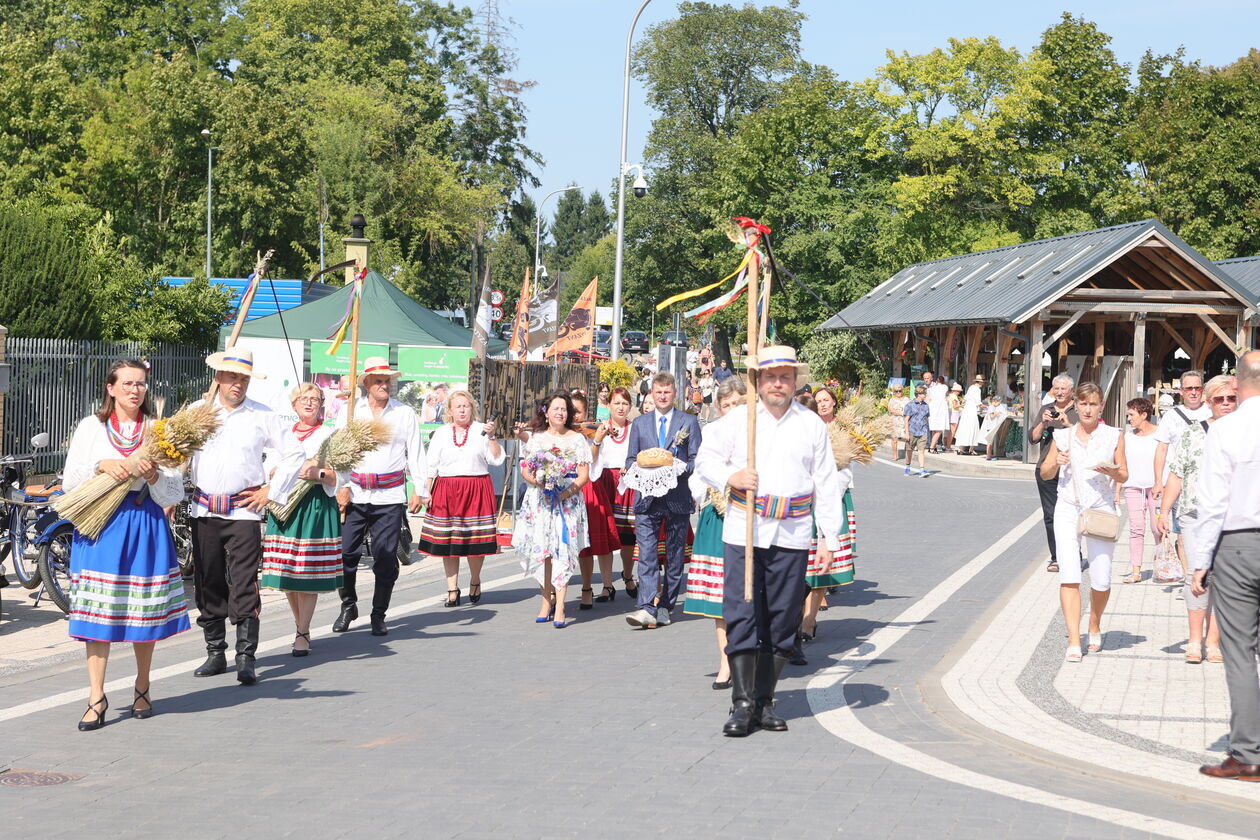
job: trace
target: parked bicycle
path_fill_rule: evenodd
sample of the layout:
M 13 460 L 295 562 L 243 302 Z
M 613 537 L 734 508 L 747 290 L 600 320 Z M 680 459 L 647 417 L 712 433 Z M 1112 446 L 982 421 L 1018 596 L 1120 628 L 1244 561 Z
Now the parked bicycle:
M 24 588 L 35 589 L 45 582 L 40 566 L 39 556 L 47 545 L 60 533 L 73 530 L 49 506 L 50 500 L 61 493 L 59 476 L 43 482 L 28 483 L 27 469 L 34 459 L 0 458 L 0 588 L 9 584 L 3 573 L 3 560 L 12 558 L 14 575 Z M 32 448 L 39 449 L 48 445 L 49 435 L 41 432 L 30 440 Z M 68 601 L 63 605 L 49 584 L 42 591 L 64 610 L 68 608 Z M 64 553 L 68 581 L 68 541 Z

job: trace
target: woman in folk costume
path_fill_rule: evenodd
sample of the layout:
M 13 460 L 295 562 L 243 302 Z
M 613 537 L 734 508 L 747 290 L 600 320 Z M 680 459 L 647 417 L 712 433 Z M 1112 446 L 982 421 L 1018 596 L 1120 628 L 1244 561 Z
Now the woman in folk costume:
M 722 615 L 723 581 L 724 569 L 723 560 L 724 548 L 722 535 L 727 498 L 723 489 L 719 490 L 697 482 L 692 495 L 698 492 L 702 495 L 697 501 L 700 511 L 684 596 L 683 613 L 714 618 L 720 665 L 711 687 L 715 690 L 727 690 L 731 688 L 729 662 L 725 654 L 726 640 L 726 625 Z M 745 381 L 738 377 L 729 377 L 718 386 L 716 396 L 717 411 L 719 419 L 734 407 L 743 404 L 746 393 Z
M 290 400 L 299 420 L 291 426 L 294 437 L 301 443 L 305 460 L 298 474 L 299 478 L 314 482 L 319 485 L 306 492 L 282 525 L 274 511 L 269 512 L 264 536 L 261 587 L 285 592 L 295 623 L 295 637 L 291 652 L 294 657 L 308 656 L 310 649 L 310 625 L 320 593 L 334 592 L 343 585 L 342 537 L 339 510 L 335 497 L 342 483 L 334 470 L 320 467 L 318 457 L 321 446 L 333 433 L 333 427 L 322 425 L 323 394 L 317 385 L 303 382 L 291 391 Z
M 982 401 L 982 387 L 985 381 L 983 376 L 977 375 L 965 395 L 962 413 L 954 443 L 955 450 L 960 454 L 973 455 L 980 454 L 978 448 L 985 443 L 981 433 L 980 414 L 983 410 Z
M 447 398 L 444 415 L 448 424 L 433 433 L 428 448 L 430 475 L 429 502 L 418 542 L 418 551 L 442 558 L 448 587 L 446 607 L 459 607 L 462 593 L 458 586 L 459 558 L 467 557 L 470 573 L 468 601 L 476 606 L 481 599 L 481 572 L 485 556 L 497 553 L 496 507 L 489 467 L 501 465 L 505 459 L 504 451 L 495 437 L 493 422 L 476 423 L 476 404 L 468 391 L 456 390 Z
M 600 451 L 607 434 L 606 426 L 601 425 L 590 434 L 589 442 L 592 452 L 590 479 L 581 489 L 587 513 L 589 545 L 580 552 L 579 560 L 582 588 L 579 604 L 579 610 L 593 609 L 593 573 L 595 557 L 599 559 L 604 600 L 608 600 L 616 594 L 612 584 L 613 553 L 619 551 L 622 546 L 618 533 L 613 508 L 612 494 L 604 481 Z M 574 423 L 580 425 L 586 423 L 589 406 L 585 394 L 576 394 L 571 397 L 574 407 Z
M 90 686 L 88 707 L 77 726 L 82 732 L 100 728 L 109 705 L 103 689 L 111 643 L 131 642 L 137 667 L 130 717 L 145 720 L 154 710 L 149 695 L 151 665 L 155 642 L 189 629 L 186 602 L 171 533 L 161 508 L 177 503 L 183 496 L 183 484 L 179 472 L 142 459 L 137 465 L 139 472 L 126 497 L 94 541 L 75 532 L 71 551 L 69 637 L 85 642 Z M 75 429 L 65 463 L 63 486 L 67 493 L 103 472 L 122 482 L 132 477 L 125 460 L 139 449 L 152 419 L 145 364 L 137 360 L 117 360 L 110 367 L 103 387 L 104 395 L 101 411 L 83 418 Z
M 621 474 L 624 469 L 629 443 L 630 428 L 629 415 L 634 400 L 628 389 L 619 386 L 609 392 L 609 417 L 602 433 L 597 432 L 600 449 L 599 459 L 601 470 L 599 479 L 609 491 L 617 533 L 621 546 L 622 578 L 627 596 L 633 600 L 637 599 L 638 586 L 634 577 L 635 551 L 635 513 L 636 491 L 628 488 L 622 493 L 618 488 Z M 616 596 L 610 582 L 594 600 L 601 603 L 611 600 Z

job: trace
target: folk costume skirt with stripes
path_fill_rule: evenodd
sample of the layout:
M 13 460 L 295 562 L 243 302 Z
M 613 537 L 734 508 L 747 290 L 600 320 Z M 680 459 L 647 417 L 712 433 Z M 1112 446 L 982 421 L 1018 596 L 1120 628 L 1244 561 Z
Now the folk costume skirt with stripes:
M 604 471 L 596 481 L 589 481 L 582 487 L 582 494 L 587 510 L 589 546 L 581 551 L 580 557 L 591 557 L 611 554 L 620 550 L 622 545 L 614 515 L 613 500 L 615 493 L 615 485 L 610 485 L 611 477 L 608 471 Z
M 695 534 L 689 523 L 684 552 L 684 563 L 690 563 L 693 557 Z M 658 531 L 657 552 L 658 561 L 663 565 L 665 561 L 666 551 L 666 543 L 664 522 Z M 636 541 L 633 557 L 636 563 L 640 555 L 638 543 Z
M 806 586 L 811 589 L 823 589 L 852 583 L 855 576 L 854 562 L 856 558 L 856 520 L 851 491 L 846 490 L 843 499 L 843 509 L 842 530 L 840 536 L 840 550 L 833 553 L 831 563 L 825 567 L 818 560 L 816 527 L 809 554 L 806 575 Z
M 700 512 L 687 579 L 683 608 L 684 613 L 722 619 L 724 564 L 723 560 L 724 546 L 722 535 L 724 520 L 716 511 L 712 504 L 706 504 Z
M 341 526 L 337 501 L 317 486 L 307 492 L 286 524 L 281 525 L 273 514 L 268 514 L 266 532 L 264 536 L 261 587 L 291 592 L 317 593 L 334 591 L 343 586 L 343 564 Z
M 617 468 L 606 468 L 600 476 L 600 481 L 606 481 L 612 501 L 613 514 L 619 539 L 624 548 L 635 544 L 635 516 L 634 509 L 637 498 L 637 491 L 628 488 L 623 494 L 617 490 L 622 470 Z
M 435 556 L 481 556 L 497 554 L 498 548 L 496 530 L 496 510 L 492 483 L 488 474 L 468 476 L 441 476 L 435 479 L 431 500 L 427 508 L 418 544 L 418 551 Z
M 170 529 L 160 507 L 147 494 L 142 502 L 138 492 L 130 492 L 95 541 L 75 532 L 71 551 L 69 637 L 84 641 L 152 643 L 189 629 L 186 600 Z

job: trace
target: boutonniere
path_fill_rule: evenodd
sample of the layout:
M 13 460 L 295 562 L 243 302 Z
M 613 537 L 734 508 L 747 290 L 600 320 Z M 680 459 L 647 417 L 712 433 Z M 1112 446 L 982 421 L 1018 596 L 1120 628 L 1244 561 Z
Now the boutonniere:
M 674 453 L 677 449 L 688 437 L 688 431 L 685 427 L 679 429 L 669 447 L 671 453 Z

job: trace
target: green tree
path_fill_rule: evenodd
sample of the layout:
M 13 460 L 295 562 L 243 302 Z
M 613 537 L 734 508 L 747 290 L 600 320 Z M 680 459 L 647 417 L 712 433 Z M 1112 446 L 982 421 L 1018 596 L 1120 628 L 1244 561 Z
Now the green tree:
M 12 336 L 71 339 L 95 338 L 100 326 L 94 307 L 85 305 L 83 290 L 89 287 L 92 266 L 91 256 L 77 238 L 70 235 L 61 223 L 31 207 L 0 207 L 0 240 L 6 244 L 0 252 L 0 324 L 5 325 Z

